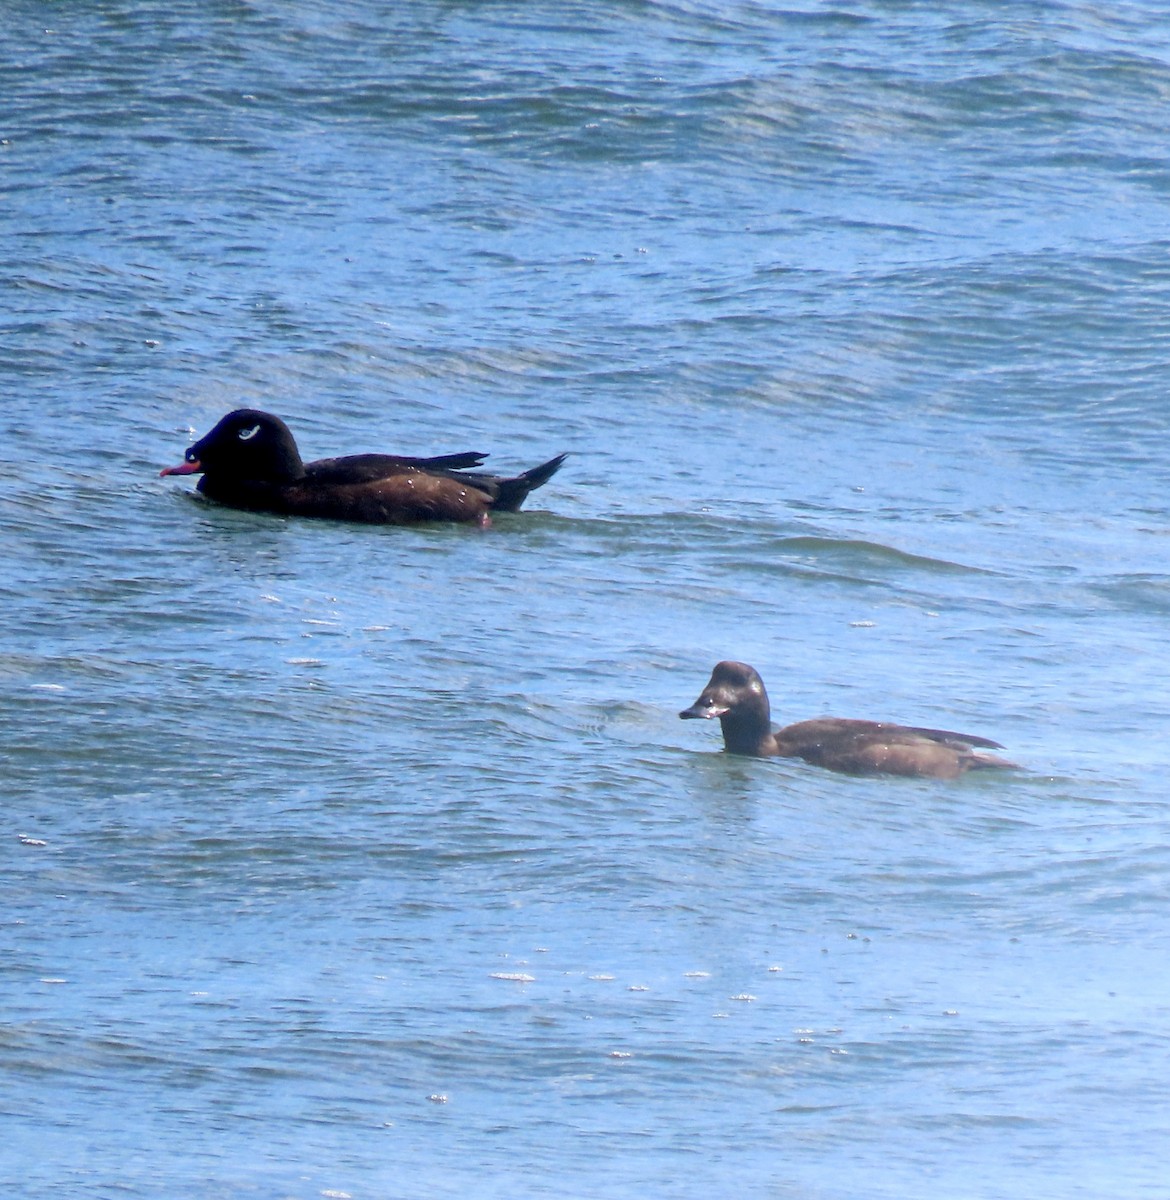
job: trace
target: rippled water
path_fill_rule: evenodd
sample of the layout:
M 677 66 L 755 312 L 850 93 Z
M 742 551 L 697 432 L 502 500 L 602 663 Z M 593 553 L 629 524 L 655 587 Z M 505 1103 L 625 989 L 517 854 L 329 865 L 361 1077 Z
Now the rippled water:
M 1164 1196 L 1168 1114 L 1166 683 L 1170 163 L 1165 142 L 1170 26 L 1151 3 L 523 4 L 10 4 L 0 68 L 0 284 L 2 288 L 0 756 L 6 793 L 0 975 L 0 1160 L 13 1187 L 33 1196 L 759 1196 L 833 1200 Z M 284 415 L 306 454 L 488 450 L 500 471 L 572 454 L 524 513 L 483 530 L 357 528 L 229 512 L 156 472 L 240 402 Z M 730 759 L 712 726 L 676 719 L 724 656 L 758 666 L 781 721 L 831 712 L 969 729 L 1003 741 L 1024 771 L 951 783 L 837 777 L 796 762 Z

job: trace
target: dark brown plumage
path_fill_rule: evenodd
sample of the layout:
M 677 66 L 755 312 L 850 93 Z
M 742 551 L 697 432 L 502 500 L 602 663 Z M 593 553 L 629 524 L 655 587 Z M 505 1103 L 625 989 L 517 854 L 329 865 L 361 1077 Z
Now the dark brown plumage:
M 210 498 L 236 508 L 290 515 L 398 525 L 432 521 L 448 521 L 490 524 L 489 511 L 517 511 L 531 491 L 545 483 L 558 470 L 566 456 L 561 455 L 515 477 L 507 478 L 472 471 L 487 455 L 476 452 L 425 458 L 370 454 L 324 459 L 304 464 L 291 431 L 280 418 L 256 409 L 239 409 L 222 418 L 209 433 L 186 450 L 184 463 L 161 471 L 164 476 L 203 473 L 197 489 Z
M 797 757 L 824 768 L 849 774 L 886 774 L 953 779 L 973 769 L 1013 768 L 1017 765 L 982 751 L 1002 748 L 998 743 L 982 737 L 941 730 L 901 726 L 896 724 L 829 717 L 804 721 L 772 731 L 768 698 L 761 677 L 750 665 L 726 660 L 716 665 L 708 684 L 693 705 L 678 714 L 682 719 L 720 718 L 726 751 L 742 755 Z

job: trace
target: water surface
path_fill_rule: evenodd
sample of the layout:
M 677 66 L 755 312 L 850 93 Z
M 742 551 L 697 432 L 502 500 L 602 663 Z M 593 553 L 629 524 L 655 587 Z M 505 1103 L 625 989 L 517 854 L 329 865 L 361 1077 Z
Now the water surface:
M 0 1104 L 6 1177 L 35 1196 L 770 1197 L 833 1200 L 1163 1196 L 1167 1137 L 1166 846 L 1167 404 L 1170 28 L 1152 3 L 903 4 L 389 4 L 12 5 L 0 67 L 0 280 L 2 287 L 0 758 L 5 786 Z M 156 472 L 240 403 L 282 414 L 308 457 L 365 450 L 488 451 L 501 471 L 571 452 L 557 478 L 492 530 L 357 528 L 228 512 Z M 951 783 L 856 779 L 720 754 L 717 728 L 676 718 L 726 656 L 758 666 L 782 721 L 830 712 L 968 729 L 1001 740 L 1024 771 Z

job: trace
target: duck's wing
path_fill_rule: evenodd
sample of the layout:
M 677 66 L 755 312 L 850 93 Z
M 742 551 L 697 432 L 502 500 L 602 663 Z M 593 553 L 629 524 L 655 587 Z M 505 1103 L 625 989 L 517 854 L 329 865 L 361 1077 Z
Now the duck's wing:
M 971 769 L 1016 766 L 1006 760 L 979 752 L 983 748 L 1000 749 L 1000 744 L 987 738 L 950 731 L 877 722 L 836 718 L 822 718 L 803 722 L 779 730 L 773 737 L 780 754 L 799 758 L 831 770 L 854 774 L 890 774 L 925 777 L 953 778 Z
M 488 497 L 495 511 L 518 511 L 530 492 L 541 486 L 556 473 L 568 455 L 562 454 L 513 478 L 474 471 L 488 455 L 478 452 L 467 452 L 423 458 L 377 454 L 368 454 L 318 460 L 306 465 L 304 478 L 298 482 L 315 486 L 339 486 L 376 483 L 406 474 L 422 472 L 478 491 Z
M 822 744 L 829 741 L 838 744 L 857 739 L 877 738 L 908 744 L 926 741 L 953 747 L 957 749 L 976 747 L 992 749 L 1003 749 L 1000 743 L 984 737 L 951 731 L 864 720 L 827 717 L 808 720 L 782 728 L 775 735 L 777 743 L 795 746 Z
M 488 454 L 479 452 L 465 452 L 431 457 L 416 457 L 379 454 L 366 454 L 323 459 L 308 463 L 305 468 L 306 479 L 318 484 L 352 484 L 367 483 L 413 471 L 426 471 L 439 474 L 481 466 Z
M 882 725 L 881 728 L 888 731 L 896 730 L 906 734 L 957 748 L 974 747 L 993 749 L 1003 749 L 1002 744 L 990 739 L 975 735 L 951 731 L 917 727 L 908 727 L 893 725 Z

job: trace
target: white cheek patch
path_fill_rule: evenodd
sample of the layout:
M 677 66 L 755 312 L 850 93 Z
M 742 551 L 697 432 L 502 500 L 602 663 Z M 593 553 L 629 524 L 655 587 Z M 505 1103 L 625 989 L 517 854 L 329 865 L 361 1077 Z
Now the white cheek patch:
M 238 434 L 239 441 L 249 441 L 259 433 L 261 426 L 257 424 L 249 429 L 241 429 Z

